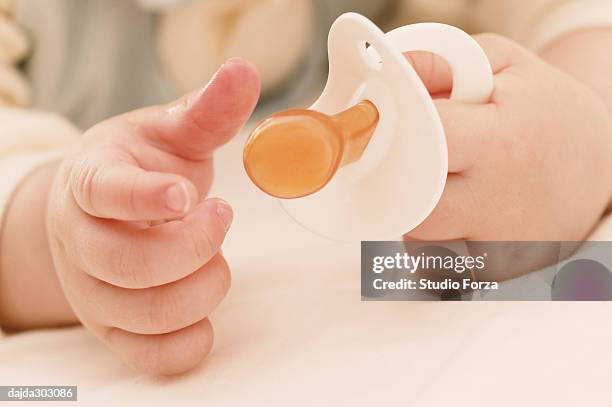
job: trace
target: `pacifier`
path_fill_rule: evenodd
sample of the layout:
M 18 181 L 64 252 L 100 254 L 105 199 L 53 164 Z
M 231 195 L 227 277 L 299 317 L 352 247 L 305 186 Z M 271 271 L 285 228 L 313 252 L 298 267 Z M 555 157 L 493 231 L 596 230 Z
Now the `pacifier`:
M 308 109 L 294 109 L 276 113 L 262 121 L 252 132 L 245 146 L 243 158 L 247 174 L 261 190 L 279 199 L 286 212 L 296 221 L 313 232 L 338 240 L 371 240 L 394 239 L 414 229 L 433 211 L 443 193 L 448 171 L 448 155 L 443 126 L 432 99 L 418 75 L 402 53 L 410 51 L 429 51 L 446 59 L 453 73 L 452 99 L 470 103 L 487 103 L 493 90 L 493 74 L 485 53 L 471 36 L 455 27 L 436 23 L 415 24 L 398 28 L 385 34 L 370 20 L 356 13 L 348 13 L 339 17 L 331 27 L 328 40 L 329 68 L 328 81 L 319 99 Z

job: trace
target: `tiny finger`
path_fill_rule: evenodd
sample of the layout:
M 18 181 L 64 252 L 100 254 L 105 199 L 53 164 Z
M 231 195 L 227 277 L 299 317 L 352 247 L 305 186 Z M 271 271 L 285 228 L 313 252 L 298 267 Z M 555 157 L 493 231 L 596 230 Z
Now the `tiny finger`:
M 197 203 L 198 191 L 191 181 L 186 178 L 176 174 L 148 171 L 126 163 L 104 164 L 85 163 L 75 166 L 70 175 L 70 185 L 75 199 L 82 210 L 95 217 L 131 221 L 147 221 L 173 218 L 184 215 Z
M 138 334 L 161 334 L 175 331 L 191 325 L 209 316 L 225 297 L 230 287 L 230 272 L 227 264 L 221 255 L 217 254 L 212 260 L 192 274 L 175 282 L 156 287 L 141 289 L 128 289 L 111 285 L 84 274 L 79 274 L 80 284 L 87 297 L 80 293 L 83 309 L 96 316 L 97 323 L 109 327 L 119 328 L 126 331 Z
M 135 370 L 153 375 L 172 375 L 188 371 L 200 364 L 212 349 L 214 333 L 210 321 L 206 318 L 192 325 L 177 331 L 163 334 L 145 335 L 128 332 L 118 328 L 109 329 L 103 336 L 103 341 L 127 364 Z
M 150 227 L 142 228 L 120 222 L 86 219 L 83 227 L 75 230 L 73 238 L 77 243 L 77 257 L 81 267 L 85 272 L 100 280 L 119 287 L 138 289 L 157 286 L 179 280 L 194 272 L 208 262 L 219 250 L 232 220 L 232 209 L 225 201 L 212 198 L 204 201 L 185 217 Z

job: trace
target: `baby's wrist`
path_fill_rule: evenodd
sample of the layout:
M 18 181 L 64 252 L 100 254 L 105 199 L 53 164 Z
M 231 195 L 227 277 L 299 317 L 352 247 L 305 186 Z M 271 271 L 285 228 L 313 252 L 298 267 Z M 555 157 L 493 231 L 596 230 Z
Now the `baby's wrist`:
M 0 323 L 6 328 L 14 330 L 63 325 L 74 321 L 74 316 L 65 298 L 55 271 L 46 232 L 47 203 L 53 180 L 57 171 L 58 163 L 50 163 L 40 167 L 34 171 L 22 182 L 9 203 L 0 240 Z

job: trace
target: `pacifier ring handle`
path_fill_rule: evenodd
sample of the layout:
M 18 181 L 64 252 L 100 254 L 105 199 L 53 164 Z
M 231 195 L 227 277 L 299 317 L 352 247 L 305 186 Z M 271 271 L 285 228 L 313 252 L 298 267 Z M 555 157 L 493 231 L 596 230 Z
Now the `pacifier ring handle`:
M 447 61 L 452 71 L 453 77 L 453 87 L 450 99 L 468 103 L 485 103 L 489 102 L 493 89 L 493 75 L 490 63 L 484 51 L 472 36 L 453 26 L 439 23 L 420 23 L 397 28 L 385 34 L 386 39 L 392 43 L 400 53 L 404 53 L 412 51 L 422 51 L 431 52 L 438 55 Z M 373 47 L 369 47 L 367 51 L 371 57 L 378 58 L 377 52 Z

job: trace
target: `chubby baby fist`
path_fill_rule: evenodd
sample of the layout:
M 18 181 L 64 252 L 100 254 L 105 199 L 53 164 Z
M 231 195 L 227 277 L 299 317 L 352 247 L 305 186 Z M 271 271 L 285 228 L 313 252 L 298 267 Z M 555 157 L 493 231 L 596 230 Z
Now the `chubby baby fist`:
M 188 370 L 198 364 L 212 348 L 213 332 L 208 317 L 229 290 L 230 271 L 219 249 L 234 216 L 231 207 L 221 199 L 204 199 L 212 180 L 212 155 L 215 149 L 234 136 L 251 114 L 259 95 L 259 77 L 251 64 L 239 59 L 232 59 L 222 66 L 207 86 L 169 105 L 144 108 L 101 122 L 86 132 L 79 143 L 68 153 L 60 167 L 52 188 L 47 217 L 49 239 L 56 269 L 66 297 L 82 323 L 128 364 L 138 370 L 155 374 L 172 374 Z
M 489 58 L 494 75 L 495 89 L 488 104 L 469 104 L 440 97 L 435 102 L 445 129 L 449 156 L 449 173 L 444 193 L 436 208 L 422 224 L 407 234 L 408 239 L 445 241 L 456 240 L 503 240 L 578 241 L 585 238 L 609 206 L 612 193 L 612 119 L 601 97 L 585 84 L 508 39 L 494 34 L 482 34 L 474 36 Z M 444 97 L 452 88 L 452 72 L 444 61 L 430 54 L 407 55 L 430 92 Z

